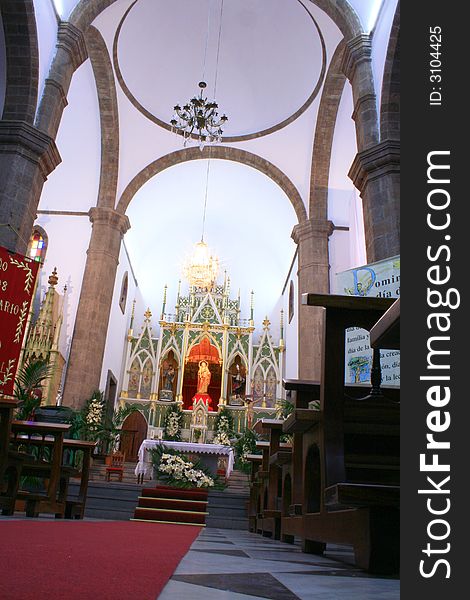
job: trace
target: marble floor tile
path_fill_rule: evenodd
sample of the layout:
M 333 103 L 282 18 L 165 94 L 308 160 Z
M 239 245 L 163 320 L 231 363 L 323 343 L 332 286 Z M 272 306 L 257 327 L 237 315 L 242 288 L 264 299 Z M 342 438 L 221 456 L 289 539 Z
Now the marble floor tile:
M 302 553 L 299 544 L 288 544 L 245 531 L 206 528 L 197 538 L 160 595 L 158 600 L 176 600 L 187 598 L 193 600 L 252 600 L 256 599 L 279 600 L 399 600 L 399 578 L 376 577 L 356 568 L 351 562 L 353 558 L 350 546 L 329 545 L 325 556 Z
M 258 596 L 249 595 L 228 591 L 194 585 L 178 581 L 170 580 L 159 595 L 157 600 L 181 600 L 185 599 L 192 600 L 259 600 Z

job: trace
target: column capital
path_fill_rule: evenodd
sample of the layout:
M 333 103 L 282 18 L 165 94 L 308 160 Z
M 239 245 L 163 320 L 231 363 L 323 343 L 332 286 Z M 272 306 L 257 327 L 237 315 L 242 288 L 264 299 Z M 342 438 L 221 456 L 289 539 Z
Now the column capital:
M 24 121 L 0 121 L 0 152 L 5 153 L 15 153 L 23 156 L 32 162 L 38 164 L 44 179 L 53 171 L 62 160 L 56 145 L 52 138 L 42 131 Z
M 310 219 L 294 226 L 291 236 L 295 243 L 298 244 L 308 239 L 315 237 L 323 238 L 331 236 L 334 230 L 334 225 L 332 221 L 326 220 L 322 220 Z
M 88 58 L 88 54 L 84 37 L 82 31 L 71 23 L 63 20 L 59 25 L 57 37 L 57 48 L 62 48 L 68 53 L 71 59 L 71 62 L 75 70 Z
M 369 62 L 371 61 L 372 47 L 370 36 L 369 34 L 362 33 L 346 42 L 344 52 L 341 69 L 345 76 L 351 81 L 353 78 L 358 65 L 365 61 Z
M 382 177 L 390 172 L 400 173 L 400 142 L 397 140 L 386 140 L 374 146 L 368 148 L 358 153 L 355 158 L 348 173 L 356 188 L 362 192 L 369 181 Z
M 89 218 L 93 225 L 98 224 L 107 225 L 114 229 L 119 231 L 122 237 L 128 230 L 130 227 L 130 222 L 127 215 L 118 212 L 112 208 L 102 207 L 92 207 L 89 211 Z

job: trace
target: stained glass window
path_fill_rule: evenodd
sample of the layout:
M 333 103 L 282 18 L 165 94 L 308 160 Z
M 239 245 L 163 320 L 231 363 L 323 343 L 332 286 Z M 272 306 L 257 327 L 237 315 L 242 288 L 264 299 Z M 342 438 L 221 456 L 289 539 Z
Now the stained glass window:
M 32 236 L 30 240 L 29 249 L 29 256 L 34 260 L 42 264 L 44 261 L 47 245 L 45 234 L 41 233 L 38 229 L 34 229 Z

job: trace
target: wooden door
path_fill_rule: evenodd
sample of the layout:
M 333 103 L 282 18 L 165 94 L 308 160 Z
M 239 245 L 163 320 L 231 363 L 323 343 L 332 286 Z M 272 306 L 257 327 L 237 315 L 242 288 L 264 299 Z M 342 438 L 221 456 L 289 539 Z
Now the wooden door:
M 130 414 L 125 420 L 122 427 L 120 449 L 125 455 L 126 462 L 136 462 L 138 459 L 138 451 L 142 443 L 147 436 L 147 421 L 140 411 L 137 411 Z

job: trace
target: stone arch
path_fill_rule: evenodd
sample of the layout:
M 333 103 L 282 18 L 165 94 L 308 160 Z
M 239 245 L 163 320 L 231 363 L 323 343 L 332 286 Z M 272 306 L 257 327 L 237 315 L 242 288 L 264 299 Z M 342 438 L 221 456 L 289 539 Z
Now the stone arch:
M 327 74 L 320 102 L 314 140 L 312 157 L 310 187 L 309 215 L 310 219 L 327 219 L 328 211 L 328 188 L 331 152 L 337 114 L 346 79 L 342 69 L 342 63 L 346 44 L 342 40 L 338 45 L 332 58 Z
M 6 82 L 5 99 L 2 118 L 4 120 L 24 121 L 33 125 L 36 110 L 38 90 L 39 64 L 38 41 L 33 0 L 19 0 L 15 2 L 3 2 L 1 12 L 5 37 L 6 57 Z
M 118 107 L 116 89 L 110 58 L 103 38 L 97 29 L 90 25 L 85 36 L 86 44 L 95 79 L 99 105 L 101 136 L 101 166 L 97 206 L 113 208 L 116 200 L 119 166 L 119 128 Z
M 388 48 L 386 57 L 382 87 L 380 114 L 380 132 L 382 140 L 389 139 L 399 139 L 400 135 L 400 42 L 399 38 L 400 30 L 400 3 L 398 3 L 391 30 Z
M 220 146 L 206 147 L 202 151 L 197 147 L 186 148 L 168 154 L 152 162 L 143 169 L 132 179 L 123 192 L 116 208 L 118 213 L 125 214 L 129 203 L 137 192 L 147 181 L 160 172 L 170 167 L 187 161 L 203 159 L 221 159 L 236 162 L 250 166 L 263 173 L 275 182 L 286 194 L 291 202 L 300 224 L 308 219 L 305 205 L 297 189 L 288 177 L 277 167 L 262 157 L 247 151 L 236 148 Z
M 309 0 L 327 14 L 336 24 L 346 39 L 350 39 L 364 31 L 357 13 L 346 0 Z M 70 17 L 70 22 L 83 31 L 85 30 L 99 14 L 115 2 L 117 0 L 80 0 L 73 11 Z

